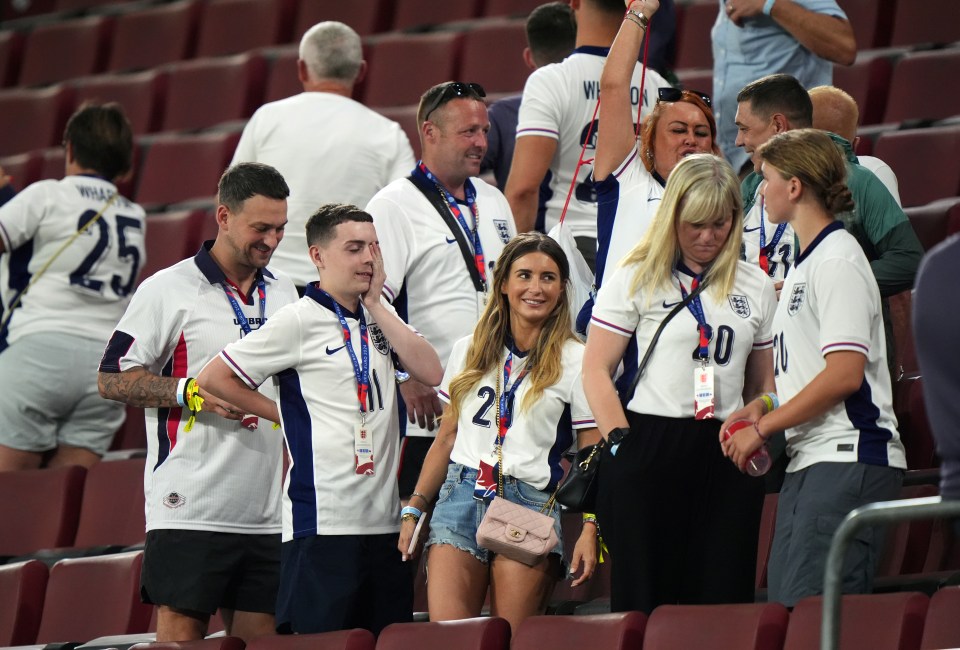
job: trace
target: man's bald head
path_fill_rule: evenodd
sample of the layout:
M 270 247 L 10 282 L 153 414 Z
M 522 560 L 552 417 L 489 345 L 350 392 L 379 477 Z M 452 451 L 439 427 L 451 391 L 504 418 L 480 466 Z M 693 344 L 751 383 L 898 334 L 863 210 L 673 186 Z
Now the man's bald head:
M 820 86 L 810 90 L 809 93 L 813 108 L 813 128 L 832 132 L 852 143 L 857 136 L 857 129 L 859 118 L 859 110 L 856 102 L 847 92 L 832 86 Z

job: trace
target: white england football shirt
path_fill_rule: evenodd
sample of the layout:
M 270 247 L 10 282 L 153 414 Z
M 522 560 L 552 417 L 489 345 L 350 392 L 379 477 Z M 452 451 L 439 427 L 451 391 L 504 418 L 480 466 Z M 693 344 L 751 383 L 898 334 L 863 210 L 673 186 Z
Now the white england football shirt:
M 575 445 L 575 430 L 597 427 L 584 395 L 581 376 L 583 344 L 572 339 L 563 346 L 562 374 L 558 382 L 545 390 L 541 398 L 525 409 L 522 405 L 530 386 L 529 374 L 521 383 L 514 396 L 512 422 L 503 444 L 504 475 L 519 479 L 540 490 L 556 486 L 564 474 L 560 462 L 562 454 Z M 503 348 L 500 366 L 485 375 L 475 387 L 469 391 L 460 407 L 456 439 L 450 460 L 477 469 L 481 459 L 489 460 L 498 438 L 496 399 L 497 373 L 500 377 L 501 391 L 503 364 L 511 350 Z M 455 344 L 440 387 L 441 400 L 449 404 L 449 387 L 451 380 L 463 370 L 466 356 L 473 338 L 471 334 Z M 509 384 L 511 388 L 526 364 L 526 356 L 514 351 Z
M 599 94 L 600 78 L 609 48 L 585 46 L 577 49 L 563 61 L 538 68 L 527 79 L 518 118 L 517 138 L 534 135 L 558 139 L 558 148 L 549 166 L 550 194 L 546 200 L 545 228 L 547 232 L 558 223 L 583 146 L 586 141 L 585 160 L 592 160 L 595 155 L 597 128 L 593 121 Z M 565 219 L 574 235 L 597 238 L 597 200 L 592 179 L 592 164 L 584 164 L 580 169 Z M 646 116 L 658 100 L 658 88 L 671 86 L 660 74 L 647 69 L 643 87 L 642 115 Z M 631 87 L 631 101 L 634 113 L 641 102 L 640 90 L 643 67 L 639 62 L 634 71 Z M 598 119 L 602 118 L 602 108 Z
M 362 305 L 368 331 L 370 389 L 365 423 L 373 445 L 374 475 L 357 475 L 353 441 L 360 415 L 355 374 L 332 298 L 310 284 L 305 297 L 277 313 L 264 328 L 227 346 L 220 356 L 249 387 L 256 388 L 272 376 L 291 460 L 283 491 L 283 541 L 314 535 L 361 535 L 394 533 L 399 530 L 399 500 L 397 478 L 399 459 L 399 426 L 396 411 L 396 387 L 390 343 Z M 362 363 L 359 315 L 341 306 L 357 361 Z
M 732 293 L 719 299 L 709 286 L 700 295 L 706 320 L 713 330 L 710 346 L 710 364 L 714 368 L 715 412 L 718 419 L 722 419 L 743 405 L 742 395 L 747 359 L 752 351 L 771 347 L 773 318 L 776 307 L 776 296 L 771 280 L 755 267 L 740 260 Z M 694 418 L 694 370 L 701 364 L 696 355 L 699 339 L 697 320 L 688 309 L 683 309 L 669 322 L 664 329 L 635 392 L 629 400 L 628 409 L 635 412 L 677 418 Z M 682 298 L 677 279 L 648 296 L 644 291 L 630 291 L 636 266 L 620 266 L 607 276 L 599 292 L 591 321 L 593 327 L 600 327 L 626 337 L 637 335 L 638 349 L 636 357 L 623 359 L 628 372 L 635 370 L 661 322 Z M 681 264 L 680 276 L 689 291 L 693 274 Z
M 92 339 L 104 344 L 123 313 L 145 260 L 145 212 L 140 206 L 119 195 L 108 207 L 107 202 L 118 190 L 113 184 L 99 177 L 88 175 L 70 175 L 61 180 L 46 180 L 32 184 L 0 208 L 0 238 L 5 248 L 0 269 L 0 294 L 4 308 L 8 307 L 32 277 L 36 277 L 55 254 L 79 229 L 102 211 L 102 215 L 62 251 L 23 297 L 9 324 L 7 342 L 12 343 L 25 333 L 58 332 Z
M 190 413 L 182 408 L 145 408 L 148 451 L 145 476 L 147 529 L 183 529 L 235 533 L 266 534 L 280 532 L 280 511 L 282 436 L 269 422 L 259 420 L 257 430 L 250 430 L 239 423 L 202 410 L 189 433 L 184 429 Z M 244 336 L 240 323 L 222 287 L 225 277 L 208 252 L 209 241 L 194 258 L 184 260 L 149 277 L 138 289 L 109 342 L 99 369 L 103 372 L 119 372 L 140 366 L 152 373 L 167 377 L 195 377 L 206 363 L 228 344 Z M 266 300 L 264 314 L 268 320 L 283 306 L 297 300 L 296 288 L 288 278 L 263 272 Z M 262 325 L 260 304 L 255 284 L 251 303 L 237 302 L 254 332 Z
M 825 355 L 835 351 L 855 351 L 867 357 L 863 383 L 855 393 L 823 415 L 786 431 L 787 451 L 791 458 L 787 471 L 796 471 L 819 462 L 860 462 L 868 464 L 906 468 L 905 456 L 892 406 L 890 377 L 887 365 L 879 290 L 868 262 L 855 238 L 845 231 L 841 222 L 837 221 L 825 228 L 799 256 L 784 284 L 774 320 L 776 375 L 777 392 L 782 403 L 791 399 L 825 368 Z
M 782 281 L 789 272 L 794 262 L 796 244 L 793 229 L 789 224 L 784 223 L 779 238 L 777 231 L 780 226 L 770 222 L 769 217 L 764 208 L 764 203 L 760 193 L 761 183 L 757 188 L 753 205 L 744 216 L 742 245 L 744 258 L 748 262 L 760 267 L 761 242 L 769 252 L 767 259 L 767 273 L 775 281 Z

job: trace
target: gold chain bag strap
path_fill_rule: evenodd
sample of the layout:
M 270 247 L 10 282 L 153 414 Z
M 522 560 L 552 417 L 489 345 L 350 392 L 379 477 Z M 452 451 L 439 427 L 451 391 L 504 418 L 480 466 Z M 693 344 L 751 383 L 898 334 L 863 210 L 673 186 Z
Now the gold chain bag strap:
M 500 410 L 500 373 L 497 373 L 496 394 L 496 421 L 498 429 L 497 450 L 498 462 L 497 495 L 489 505 L 476 533 L 477 544 L 493 553 L 498 554 L 530 566 L 536 566 L 558 545 L 559 539 L 554 529 L 554 518 L 545 512 L 552 511 L 555 504 L 556 491 L 538 512 L 519 504 L 514 503 L 503 497 L 503 459 L 502 455 L 503 437 L 499 435 L 501 415 Z

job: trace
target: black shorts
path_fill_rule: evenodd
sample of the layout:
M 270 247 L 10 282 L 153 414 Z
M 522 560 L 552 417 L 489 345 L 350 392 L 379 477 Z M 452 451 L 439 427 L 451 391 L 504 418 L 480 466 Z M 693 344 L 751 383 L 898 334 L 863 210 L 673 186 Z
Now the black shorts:
M 141 598 L 143 602 L 203 614 L 212 614 L 220 608 L 250 612 L 274 614 L 279 583 L 281 538 L 279 534 L 258 535 L 170 529 L 147 532 L 141 581 Z

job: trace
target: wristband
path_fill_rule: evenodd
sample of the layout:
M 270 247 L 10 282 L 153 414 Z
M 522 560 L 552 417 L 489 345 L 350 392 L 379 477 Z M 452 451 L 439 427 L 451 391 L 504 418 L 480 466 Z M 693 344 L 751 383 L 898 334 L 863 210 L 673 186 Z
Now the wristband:
M 186 406 L 185 396 L 185 387 L 189 380 L 188 378 L 180 378 L 177 385 L 176 390 L 176 398 L 178 406 L 182 407 Z
M 597 518 L 595 514 L 585 512 L 582 515 L 582 523 L 591 523 L 597 526 Z
M 759 426 L 759 420 L 753 422 L 753 427 L 759 438 L 765 443 L 769 440 L 769 437 L 765 437 L 760 431 Z
M 769 392 L 771 393 L 766 393 L 766 397 L 767 395 L 773 403 L 773 407 L 771 410 L 779 408 L 780 404 L 777 394 L 773 392 Z
M 421 499 L 425 504 L 429 505 L 430 501 L 422 494 L 418 492 L 415 491 L 411 493 L 410 498 L 417 497 Z
M 195 421 L 197 413 L 201 412 L 204 399 L 199 393 L 200 388 L 195 378 L 189 378 L 184 386 L 183 397 L 186 408 L 190 410 L 191 414 L 184 428 L 184 432 L 190 432 Z
M 762 11 L 764 15 L 770 16 L 774 5 L 776 0 L 766 0 L 763 6 Z
M 405 521 L 412 520 L 416 522 L 422 517 L 423 513 L 422 511 L 412 506 L 408 505 L 401 510 L 401 521 Z

